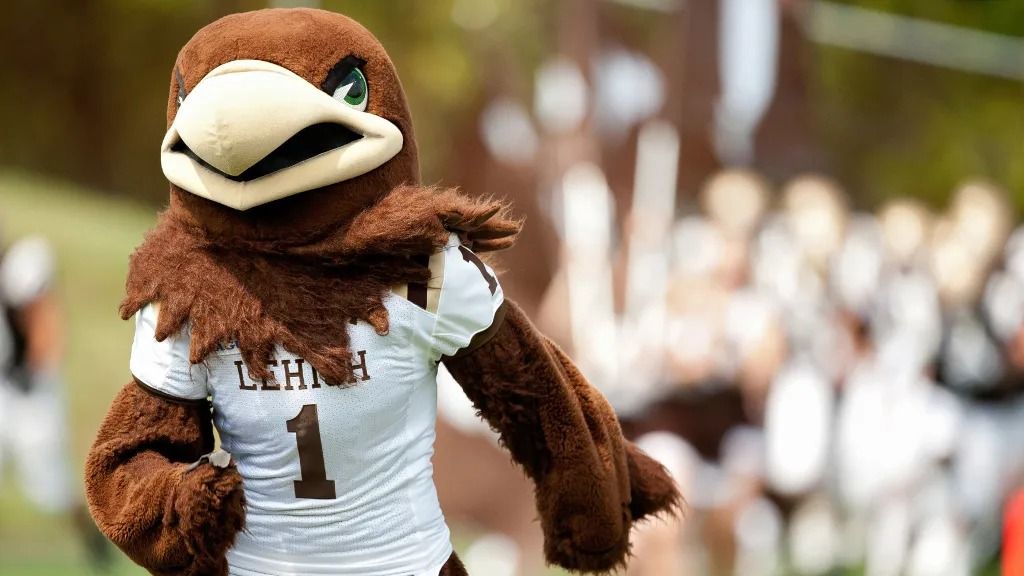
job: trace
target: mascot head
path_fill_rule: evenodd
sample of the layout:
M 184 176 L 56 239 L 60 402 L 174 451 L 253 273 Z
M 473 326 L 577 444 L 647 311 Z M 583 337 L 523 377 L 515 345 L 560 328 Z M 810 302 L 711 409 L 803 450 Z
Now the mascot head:
M 454 232 L 479 252 L 502 249 L 512 243 L 520 227 L 503 202 L 466 197 L 455 190 L 419 186 L 417 155 L 408 108 L 394 67 L 380 43 L 363 27 L 343 15 L 312 9 L 273 9 L 229 15 L 200 30 L 181 50 L 173 71 L 167 112 L 168 128 L 161 150 L 162 170 L 171 184 L 170 206 L 132 257 L 121 314 L 126 320 L 148 303 L 161 303 L 156 338 L 170 337 L 188 323 L 191 328 L 190 360 L 198 364 L 224 342 L 237 342 L 253 379 L 273 378 L 265 362 L 278 344 L 306 359 L 328 382 L 352 383 L 353 375 L 347 328 L 356 321 L 368 321 L 381 335 L 389 329 L 384 299 L 393 287 L 426 282 L 431 274 L 423 262 L 443 246 Z
M 227 16 L 201 29 L 180 51 L 172 75 L 167 112 L 168 128 L 161 149 L 162 170 L 171 184 L 171 209 L 214 234 L 286 239 L 290 236 L 304 236 L 343 224 L 396 186 L 418 183 L 418 162 L 409 111 L 396 70 L 380 42 L 360 24 L 340 14 L 314 9 L 272 9 Z

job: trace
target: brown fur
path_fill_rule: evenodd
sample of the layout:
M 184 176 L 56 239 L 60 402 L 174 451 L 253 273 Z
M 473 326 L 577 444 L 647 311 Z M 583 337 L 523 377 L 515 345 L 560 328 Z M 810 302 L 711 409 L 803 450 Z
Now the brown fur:
M 396 123 L 405 137 L 404 149 L 394 158 L 369 174 L 239 213 L 172 186 L 170 207 L 132 258 L 122 316 L 127 318 L 149 302 L 161 303 L 156 336 L 162 340 L 189 324 L 192 330 L 190 361 L 199 363 L 220 343 L 236 339 L 253 378 L 272 378 L 264 363 L 278 344 L 309 361 L 327 380 L 341 385 L 353 381 L 347 328 L 350 322 L 365 320 L 383 334 L 389 327 L 382 299 L 392 285 L 424 280 L 427 272 L 417 260 L 437 250 L 454 230 L 477 252 L 509 247 L 521 227 L 501 202 L 470 199 L 454 191 L 421 187 L 410 117 L 395 69 L 375 37 L 352 20 L 331 12 L 298 9 L 258 11 L 226 17 L 199 31 L 181 51 L 176 66 L 187 92 L 214 67 L 234 59 L 260 59 L 283 65 L 318 87 L 336 61 L 351 53 L 363 59 L 370 92 L 368 111 Z M 571 569 L 600 573 L 622 565 L 628 556 L 630 527 L 638 518 L 673 509 L 680 497 L 663 469 L 625 441 L 611 408 L 557 347 L 537 332 L 516 305 L 509 303 L 506 319 L 489 342 L 469 354 L 445 362 L 534 484 L 548 560 Z M 87 462 L 87 491 L 92 512 L 102 530 L 134 560 L 156 574 L 221 575 L 226 572 L 225 552 L 244 523 L 244 497 L 237 469 L 216 470 L 207 464 L 189 473 L 185 466 L 213 447 L 209 403 L 179 405 L 129 384 L 115 400 L 99 432 Z M 466 576 L 454 554 L 442 572 L 446 576 Z M 172 80 L 167 122 L 176 114 L 177 80 Z
M 631 483 L 631 494 L 630 511 L 634 520 L 646 520 L 659 515 L 678 515 L 682 513 L 684 501 L 670 474 L 662 464 L 645 453 L 633 443 L 627 440 L 626 447 Z
M 273 378 L 265 363 L 276 343 L 309 361 L 330 383 L 347 384 L 353 381 L 347 327 L 351 320 L 367 320 L 382 334 L 387 332 L 387 315 L 381 300 L 393 285 L 427 280 L 428 270 L 413 257 L 430 255 L 444 245 L 451 230 L 460 231 L 477 250 L 495 249 L 511 243 L 521 224 L 509 218 L 504 203 L 470 199 L 454 190 L 401 186 L 356 216 L 349 225 L 325 231 L 300 243 L 246 238 L 211 238 L 205 229 L 187 224 L 173 210 L 166 213 L 131 259 L 126 298 L 121 307 L 122 317 L 128 318 L 149 302 L 161 302 L 156 337 L 162 340 L 191 322 L 191 361 L 198 364 L 221 343 L 237 340 L 252 378 Z
M 557 346 L 538 333 L 517 305 L 509 301 L 504 324 L 490 341 L 470 355 L 446 360 L 446 365 L 482 415 L 499 434 L 502 442 L 536 485 L 536 496 L 548 561 L 572 570 L 602 573 L 623 566 L 629 554 L 629 531 L 634 522 L 649 515 L 673 511 L 681 501 L 677 488 L 664 469 L 624 439 L 612 409 Z
M 91 512 L 99 528 L 134 561 L 160 575 L 208 576 L 227 574 L 225 553 L 244 524 L 244 497 L 241 478 L 234 466 L 218 470 L 207 464 L 187 473 L 185 467 L 213 449 L 213 431 L 209 403 L 176 404 L 149 394 L 132 382 L 123 388 L 103 422 L 86 462 L 86 490 Z

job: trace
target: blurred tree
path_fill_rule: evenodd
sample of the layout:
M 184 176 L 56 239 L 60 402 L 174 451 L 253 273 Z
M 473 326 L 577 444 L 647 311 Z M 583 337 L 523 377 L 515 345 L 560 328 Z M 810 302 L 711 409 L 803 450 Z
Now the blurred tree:
M 177 50 L 198 27 L 225 12 L 259 6 L 259 2 L 244 0 L 222 0 L 217 2 L 156 0 L 73 0 L 53 1 L 13 0 L 4 4 L 5 16 L 0 22 L 3 81 L 0 85 L 0 120 L 5 130 L 0 142 L 0 162 L 47 172 L 109 190 L 160 201 L 166 197 L 166 183 L 160 175 L 157 149 L 164 130 L 168 80 Z
M 198 28 L 224 14 L 267 6 L 266 0 L 50 0 L 12 0 L 5 4 L 5 16 L 0 22 L 0 71 L 0 121 L 5 129 L 0 141 L 0 163 L 49 173 L 119 193 L 162 203 L 166 197 L 166 183 L 160 174 L 158 149 L 164 130 L 168 80 L 178 50 Z M 486 62 L 474 60 L 466 38 L 452 21 L 452 2 L 364 2 L 329 0 L 314 3 L 352 15 L 376 33 L 391 52 L 406 85 L 416 121 L 427 181 L 439 178 L 451 147 L 452 118 L 475 122 L 459 111 L 474 100 Z M 501 34 L 525 46 L 535 45 L 538 32 L 530 13 L 537 1 L 494 0 Z
M 167 84 L 177 50 L 198 28 L 225 13 L 265 6 L 268 0 L 8 0 L 0 27 L 0 122 L 5 127 L 0 142 L 0 164 L 22 166 L 157 203 L 166 199 L 166 183 L 160 174 L 157 148 L 163 134 Z M 971 175 L 986 176 L 1013 189 L 1018 205 L 1024 205 L 1024 121 L 1023 84 L 808 44 L 799 59 L 806 72 L 810 124 L 831 168 L 865 204 L 895 194 L 914 194 L 939 203 L 957 182 Z M 417 126 L 426 182 L 450 176 L 459 134 L 476 131 L 477 111 L 497 92 L 509 93 L 525 104 L 531 104 L 533 70 L 556 47 L 559 2 L 536 0 L 460 0 L 371 2 L 351 0 L 317 0 L 315 4 L 352 15 L 376 33 L 390 50 L 406 85 Z M 1015 36 L 1024 36 L 1024 2 L 901 0 L 837 0 L 850 4 Z M 661 55 L 686 49 L 701 58 L 693 42 L 669 42 L 686 34 L 711 40 L 704 25 L 677 26 L 663 16 L 604 5 L 602 27 L 620 42 L 672 63 Z M 684 96 L 690 101 L 711 89 L 693 81 L 673 80 L 668 115 L 677 117 Z M 302 4 L 304 0 L 276 0 L 275 4 Z M 765 146 L 786 148 L 774 140 Z
M 984 177 L 1007 187 L 1018 207 L 1024 207 L 1024 110 L 1024 83 L 901 61 L 824 46 L 809 46 L 813 71 L 810 100 L 815 106 L 816 125 L 833 168 L 859 201 L 871 206 L 892 195 L 914 195 L 939 207 L 957 184 L 972 176 Z M 1024 38 L 1024 2 L 1006 2 L 907 0 L 846 0 L 847 4 L 889 11 L 918 18 Z

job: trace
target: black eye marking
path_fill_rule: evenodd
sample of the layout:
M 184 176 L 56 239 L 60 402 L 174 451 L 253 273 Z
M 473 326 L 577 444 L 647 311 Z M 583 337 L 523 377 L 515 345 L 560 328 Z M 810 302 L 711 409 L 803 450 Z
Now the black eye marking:
M 184 80 L 182 75 L 179 69 L 175 67 L 174 72 L 178 88 L 177 99 L 177 103 L 179 107 L 187 95 L 184 84 Z
M 327 93 L 333 95 L 335 91 L 354 69 L 360 68 L 366 64 L 366 61 L 354 55 L 349 55 L 338 62 L 330 71 L 321 85 L 322 90 Z

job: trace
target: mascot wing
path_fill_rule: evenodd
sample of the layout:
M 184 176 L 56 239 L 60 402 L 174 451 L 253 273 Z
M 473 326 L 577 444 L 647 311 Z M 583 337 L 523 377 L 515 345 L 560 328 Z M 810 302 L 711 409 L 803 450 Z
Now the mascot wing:
M 242 480 L 234 465 L 216 466 L 205 460 L 199 465 L 192 464 L 214 449 L 214 437 L 203 366 L 188 363 L 188 329 L 159 343 L 155 338 L 157 307 L 148 306 L 138 313 L 132 355 L 132 371 L 135 377 L 117 396 L 99 431 L 86 463 L 86 489 L 91 511 L 101 531 L 138 564 L 158 575 L 227 575 L 225 553 L 244 524 L 244 500 Z
M 459 247 L 461 258 L 447 258 L 437 313 L 438 317 L 434 338 L 440 357 L 485 420 L 499 433 L 502 443 L 535 484 L 537 505 L 545 538 L 545 553 L 549 562 L 575 571 L 606 572 L 624 564 L 629 552 L 629 532 L 634 522 L 657 513 L 676 511 L 682 498 L 665 469 L 623 437 L 616 416 L 604 397 L 588 383 L 564 352 L 539 332 L 515 303 L 505 300 L 492 270 L 464 247 Z

